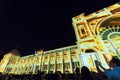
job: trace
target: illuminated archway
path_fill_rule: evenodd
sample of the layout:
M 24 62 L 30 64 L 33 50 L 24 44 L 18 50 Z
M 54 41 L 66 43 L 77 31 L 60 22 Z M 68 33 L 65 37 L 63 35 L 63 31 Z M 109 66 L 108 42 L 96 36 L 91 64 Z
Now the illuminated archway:
M 105 40 L 109 39 L 120 38 L 120 15 L 115 15 L 117 16 L 114 16 L 107 18 L 100 22 L 96 28 L 97 34 L 97 35 L 101 36 L 102 39 Z
M 112 51 L 115 51 L 115 53 L 119 54 L 120 50 L 120 44 L 119 46 L 120 40 L 120 15 L 116 15 L 106 18 L 99 23 L 96 28 L 97 34 L 97 35 L 101 37 L 102 39 L 103 40 L 109 42 L 107 43 L 111 45 L 108 46 L 111 46 L 111 50 L 113 47 L 114 50 Z

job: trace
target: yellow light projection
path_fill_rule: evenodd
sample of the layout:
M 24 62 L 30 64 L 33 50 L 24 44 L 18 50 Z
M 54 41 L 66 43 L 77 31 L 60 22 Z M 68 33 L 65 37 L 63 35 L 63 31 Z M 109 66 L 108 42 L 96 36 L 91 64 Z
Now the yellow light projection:
M 73 23 L 72 23 L 75 33 L 76 37 L 76 41 L 77 40 L 75 45 L 64 47 L 48 51 L 38 50 L 35 54 L 21 57 L 20 56 L 18 51 L 13 50 L 6 54 L 4 56 L 0 63 L 0 72 L 4 73 L 21 74 L 27 74 L 31 73 L 36 74 L 38 70 L 43 71 L 44 71 L 47 73 L 56 73 L 54 72 L 59 71 L 62 73 L 74 73 L 74 72 L 76 68 L 77 67 L 81 68 L 82 66 L 86 66 L 91 70 L 89 71 L 97 72 L 95 62 L 96 60 L 100 61 L 105 68 L 109 68 L 108 64 L 107 63 L 111 60 L 112 56 L 118 56 L 116 57 L 120 58 L 120 14 L 120 3 L 116 3 L 116 4 L 110 6 L 98 11 L 88 15 L 85 15 L 85 13 L 83 13 L 77 16 L 72 18 Z

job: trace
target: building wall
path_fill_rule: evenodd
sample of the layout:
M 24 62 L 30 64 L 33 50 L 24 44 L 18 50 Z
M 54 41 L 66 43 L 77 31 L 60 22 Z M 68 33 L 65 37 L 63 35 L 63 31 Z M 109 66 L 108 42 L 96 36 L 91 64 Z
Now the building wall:
M 18 59 L 19 59 L 19 55 L 16 55 L 10 52 L 6 54 L 5 54 L 3 58 L 0 63 L 0 72 L 7 73 L 8 72 L 13 73 L 13 71 L 15 67 L 15 65 Z
M 78 50 L 80 53 L 81 58 L 83 59 L 82 64 L 89 67 L 90 69 L 95 70 L 94 61 L 94 60 L 98 59 L 104 66 L 104 67 L 108 68 L 110 67 L 106 64 L 111 60 L 112 56 L 120 56 L 119 52 L 120 52 L 119 44 L 120 42 L 120 11 L 119 13 L 120 8 L 120 4 L 118 3 L 115 4 L 98 11 L 93 13 L 89 15 L 85 15 L 85 13 L 83 13 L 77 16 L 72 18 L 73 22 L 73 28 L 74 28 L 77 40 Z M 84 64 L 86 63 L 91 63 L 89 64 Z M 88 57 L 88 62 L 87 60 Z M 95 58 L 92 58 L 93 57 Z

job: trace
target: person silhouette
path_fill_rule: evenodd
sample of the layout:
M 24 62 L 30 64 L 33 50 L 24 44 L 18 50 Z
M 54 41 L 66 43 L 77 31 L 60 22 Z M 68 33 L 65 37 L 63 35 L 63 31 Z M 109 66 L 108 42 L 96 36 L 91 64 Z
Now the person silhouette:
M 80 80 L 80 70 L 78 66 L 75 70 L 75 80 Z
M 85 66 L 84 65 L 81 69 L 81 80 L 95 80 L 95 79 L 92 75 L 88 68 Z
M 120 60 L 114 57 L 113 57 L 111 61 L 110 60 L 108 64 L 110 68 L 111 69 L 108 69 L 104 68 L 100 62 L 99 61 L 95 61 L 97 70 L 99 71 L 97 72 L 102 72 L 100 68 L 101 67 L 104 71 L 104 75 L 109 79 L 116 80 L 120 80 Z

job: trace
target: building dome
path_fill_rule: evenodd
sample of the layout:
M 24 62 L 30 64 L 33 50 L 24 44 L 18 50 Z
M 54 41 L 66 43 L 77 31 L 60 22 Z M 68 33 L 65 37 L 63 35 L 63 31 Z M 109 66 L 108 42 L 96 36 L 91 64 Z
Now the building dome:
M 14 49 L 15 50 L 12 50 L 8 53 L 12 53 L 13 55 L 20 56 L 20 52 L 18 50 Z

